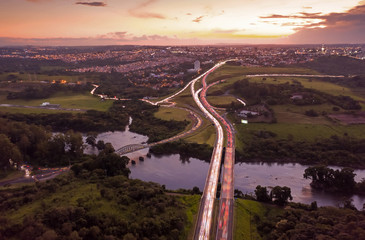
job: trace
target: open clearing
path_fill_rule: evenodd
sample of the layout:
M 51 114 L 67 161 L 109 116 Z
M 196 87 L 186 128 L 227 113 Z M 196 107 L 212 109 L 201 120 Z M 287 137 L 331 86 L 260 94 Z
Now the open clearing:
M 63 93 L 58 93 L 53 96 L 49 98 L 43 99 L 28 100 L 18 99 L 12 100 L 8 100 L 5 95 L 0 96 L 0 104 L 9 104 L 29 106 L 40 106 L 44 102 L 48 102 L 52 104 L 60 104 L 62 108 L 68 108 L 90 110 L 107 111 L 112 105 L 113 101 L 109 100 L 101 101 L 101 99 L 95 96 L 93 96 L 88 93 L 83 94 Z M 33 109 L 35 113 L 40 112 L 38 109 Z M 51 111 L 53 110 L 48 110 Z M 19 111 L 22 112 L 24 111 Z
M 261 221 L 265 221 L 265 218 L 269 218 L 277 216 L 283 213 L 283 209 L 273 206 L 250 200 L 237 199 L 235 200 L 234 219 L 234 230 L 233 235 L 235 240 L 249 240 L 253 239 L 258 240 L 262 239 L 257 230 L 257 225 L 255 224 L 254 217 L 256 214 L 260 219 Z

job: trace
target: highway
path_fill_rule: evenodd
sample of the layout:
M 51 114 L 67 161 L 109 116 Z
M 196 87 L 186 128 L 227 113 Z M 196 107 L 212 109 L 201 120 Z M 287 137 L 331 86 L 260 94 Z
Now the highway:
M 218 114 L 211 105 L 207 102 L 206 97 L 206 93 L 209 88 L 214 85 L 220 83 L 220 81 L 215 82 L 206 87 L 205 77 L 203 80 L 203 89 L 204 89 L 201 93 L 201 98 L 204 103 L 204 106 L 213 114 L 215 118 L 219 120 L 226 130 L 226 148 L 223 169 L 222 167 L 222 172 L 221 183 L 222 181 L 219 206 L 218 221 L 216 236 L 216 240 L 223 240 L 232 239 L 233 226 L 233 222 L 234 188 L 234 182 L 233 180 L 234 172 L 235 154 L 234 129 L 230 122 L 224 117 Z
M 203 80 L 203 88 L 195 92 L 195 84 L 198 79 L 194 79 L 191 85 L 191 92 L 193 96 L 194 100 L 198 106 L 208 119 L 213 122 L 216 128 L 217 134 L 216 142 L 211 159 L 209 171 L 206 180 L 205 186 L 202 197 L 199 211 L 198 216 L 197 224 L 194 236 L 194 239 L 204 240 L 208 240 L 210 236 L 212 221 L 214 202 L 215 200 L 221 162 L 223 146 L 224 134 L 223 129 L 220 123 L 211 113 L 216 111 L 208 104 L 207 106 L 206 98 L 202 98 L 202 102 L 199 98 L 199 93 L 202 92 L 201 96 L 205 96 L 206 89 L 206 85 L 205 80 L 207 76 L 217 68 L 226 62 L 221 62 L 212 68 L 204 75 Z

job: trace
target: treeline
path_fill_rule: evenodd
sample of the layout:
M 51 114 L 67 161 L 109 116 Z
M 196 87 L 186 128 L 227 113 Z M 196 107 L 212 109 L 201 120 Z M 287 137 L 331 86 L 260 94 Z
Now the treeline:
M 349 168 L 344 168 L 340 170 L 335 170 L 325 166 L 321 165 L 319 166 L 308 167 L 305 171 L 303 175 L 304 178 L 312 180 L 311 187 L 317 189 L 322 190 L 328 192 L 338 192 L 346 194 L 351 194 L 355 193 L 360 194 L 365 194 L 365 179 L 358 183 L 356 182 L 354 178 L 356 175 L 353 169 Z
M 16 122 L 10 122 L 4 119 L 0 119 L 0 144 L 1 153 L 0 158 L 0 168 L 7 169 L 16 163 L 19 167 L 20 162 L 27 162 L 34 166 L 47 166 L 51 167 L 56 166 L 65 166 L 78 160 L 83 154 L 83 142 L 81 134 L 70 130 L 62 134 L 54 134 L 44 127 Z
M 127 112 L 120 106 L 114 104 L 107 112 L 103 112 L 94 110 L 89 110 L 84 113 L 59 113 L 47 114 L 43 113 L 39 114 L 6 113 L 0 113 L 0 118 L 8 119 L 14 121 L 23 122 L 29 124 L 33 124 L 45 126 L 50 126 L 54 132 L 55 131 L 63 132 L 71 129 L 71 130 L 83 132 L 92 132 L 114 131 L 119 130 L 123 131 L 129 120 L 129 116 Z
M 264 187 L 260 185 L 257 185 L 255 191 L 254 190 L 255 197 L 246 194 L 246 195 L 242 193 L 242 191 L 235 189 L 234 193 L 235 198 L 244 198 L 253 199 L 260 202 L 268 203 L 272 203 L 281 206 L 283 206 L 287 204 L 289 200 L 292 200 L 293 198 L 291 194 L 291 190 L 290 188 L 285 186 L 281 187 L 282 186 L 276 186 L 272 188 L 270 192 L 268 191 L 267 187 Z
M 187 217 L 185 211 L 186 206 L 174 196 L 166 195 L 162 187 L 155 183 L 148 183 L 138 180 L 128 179 L 129 170 L 126 166 L 128 158 L 119 156 L 110 151 L 103 151 L 97 156 L 90 156 L 81 164 L 72 166 L 72 174 L 58 177 L 52 180 L 18 188 L 0 190 L 0 211 L 2 215 L 0 219 L 0 239 L 73 239 L 97 240 L 108 239 L 138 240 L 147 239 L 155 240 L 168 239 L 180 239 L 184 232 Z M 23 209 L 34 209 L 31 211 L 27 211 L 21 219 L 15 217 L 16 214 L 23 211 Z
M 342 208 L 330 207 L 321 207 L 317 208 L 315 203 L 308 207 L 308 205 L 296 203 L 290 203 L 288 208 L 285 208 L 284 212 L 280 214 L 265 214 L 264 218 L 255 214 L 252 218 L 254 223 L 257 225 L 257 229 L 261 236 L 265 240 L 290 239 L 319 239 L 348 240 L 355 240 L 364 239 L 365 233 L 365 216 L 363 212 L 360 212 L 350 206 L 346 205 Z
M 234 95 L 239 96 L 247 100 L 250 105 L 258 104 L 263 102 L 271 105 L 284 104 L 307 105 L 317 105 L 325 103 L 330 103 L 347 110 L 358 110 L 362 108 L 359 102 L 348 96 L 335 96 L 312 89 L 308 89 L 303 87 L 300 82 L 296 81 L 290 85 L 289 82 L 282 84 L 251 83 L 248 79 L 243 79 L 236 82 L 231 86 L 230 86 L 225 90 L 230 90 Z M 290 99 L 294 94 L 300 94 L 303 99 Z
M 159 107 L 140 101 L 128 101 L 124 102 L 120 101 L 121 102 L 115 102 L 114 107 L 118 107 L 125 106 L 125 110 L 133 119 L 132 123 L 130 126 L 130 131 L 145 135 L 149 137 L 148 143 L 155 142 L 172 137 L 182 132 L 190 122 L 186 120 L 182 121 L 168 120 L 170 121 L 160 119 L 155 117 L 153 113 L 157 112 Z
M 6 98 L 10 100 L 15 99 L 24 99 L 28 100 L 33 99 L 43 99 L 51 97 L 54 94 L 58 92 L 75 92 L 84 93 L 85 91 L 89 91 L 93 88 L 90 84 L 84 85 L 77 85 L 79 84 L 71 85 L 60 84 L 54 83 L 56 84 L 47 84 L 34 86 L 30 86 L 19 92 L 9 92 Z
M 203 160 L 208 161 L 210 161 L 213 150 L 213 148 L 207 144 L 205 144 L 189 143 L 185 141 L 180 139 L 180 140 L 157 145 L 153 146 L 150 148 L 150 152 L 156 155 L 171 154 L 180 154 L 182 158 L 187 158 L 192 157 Z
M 365 75 L 365 62 L 361 60 L 343 56 L 325 56 L 318 58 L 314 61 L 307 62 L 298 66 L 313 69 L 319 72 L 328 74 L 333 75 Z
M 274 133 L 269 134 L 265 134 L 266 131 L 259 131 L 253 133 L 253 138 L 249 140 L 243 138 L 242 140 L 245 144 L 244 148 L 242 152 L 237 152 L 236 157 L 237 161 L 264 161 L 297 162 L 307 165 L 319 164 L 328 165 L 332 165 L 356 168 L 365 168 L 365 139 L 358 139 L 347 136 L 342 137 L 334 136 L 324 139 L 318 139 L 313 142 L 301 141 L 294 141 L 291 139 L 276 139 Z
M 148 87 L 136 86 L 128 80 L 134 81 L 132 80 L 141 76 L 133 73 L 127 73 L 130 75 L 126 76 L 124 74 L 116 72 L 112 72 L 107 74 L 99 74 L 100 87 L 96 91 L 97 94 L 105 94 L 109 96 L 115 96 L 119 98 L 128 98 L 136 100 L 148 96 L 155 97 L 168 95 L 172 90 L 170 89 L 163 88 L 159 90 L 156 90 Z

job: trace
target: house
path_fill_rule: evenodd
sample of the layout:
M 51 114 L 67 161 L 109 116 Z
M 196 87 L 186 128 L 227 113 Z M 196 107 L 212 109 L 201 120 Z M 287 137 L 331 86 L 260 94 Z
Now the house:
M 289 98 L 292 100 L 302 100 L 303 99 L 303 95 L 301 94 L 293 94 L 292 97 Z
M 257 112 L 245 110 L 243 110 L 239 112 L 238 115 L 239 117 L 243 117 L 247 118 L 249 116 L 257 116 L 260 114 Z

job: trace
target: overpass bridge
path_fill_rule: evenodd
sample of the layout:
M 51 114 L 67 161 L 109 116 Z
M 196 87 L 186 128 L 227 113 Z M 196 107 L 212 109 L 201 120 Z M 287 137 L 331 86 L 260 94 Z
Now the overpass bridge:
M 149 147 L 149 145 L 147 144 L 129 144 L 131 145 L 127 145 L 120 148 L 115 151 L 117 153 L 121 155 L 122 155 L 136 151 Z

